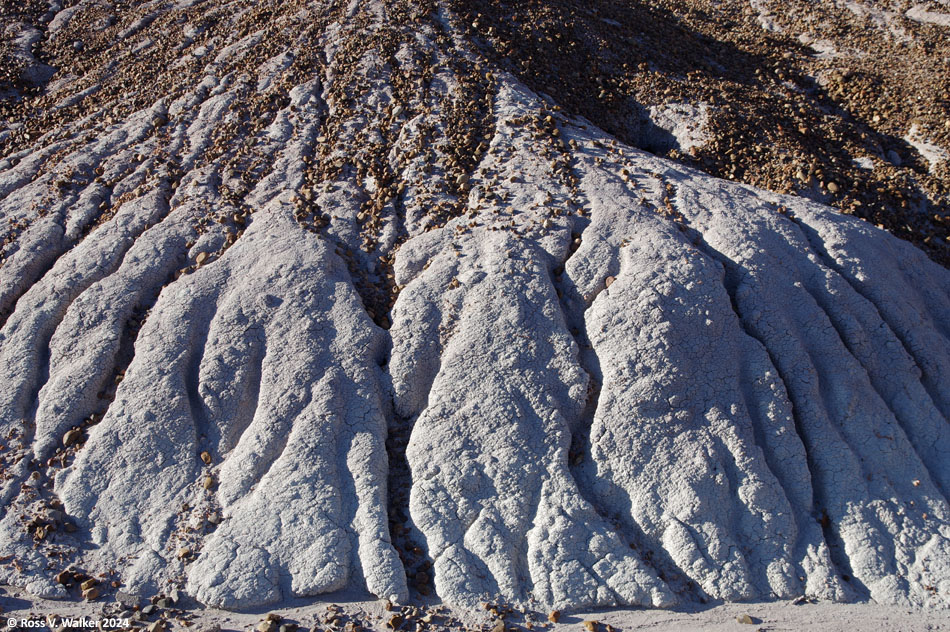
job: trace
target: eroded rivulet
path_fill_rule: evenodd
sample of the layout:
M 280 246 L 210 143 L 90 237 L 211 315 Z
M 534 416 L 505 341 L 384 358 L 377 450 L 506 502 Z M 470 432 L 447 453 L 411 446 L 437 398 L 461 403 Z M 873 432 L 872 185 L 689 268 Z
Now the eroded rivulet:
M 0 427 L 2 434 L 2 580 L 50 597 L 67 594 L 55 577 L 65 567 L 113 573 L 125 590 L 148 595 L 178 587 L 204 604 L 243 609 L 352 587 L 402 602 L 416 589 L 461 606 L 500 599 L 562 608 L 601 605 L 669 606 L 683 601 L 813 597 L 946 607 L 950 583 L 950 274 L 906 242 L 817 204 L 715 179 L 623 144 L 481 59 L 439 2 L 337 3 L 145 3 L 121 18 L 126 54 L 107 69 L 68 76 L 47 86 L 57 127 L 38 138 L 2 137 L 22 144 L 0 163 L 0 214 L 8 230 L 0 270 Z M 101 5 L 81 2 L 47 22 L 52 40 L 109 19 Z

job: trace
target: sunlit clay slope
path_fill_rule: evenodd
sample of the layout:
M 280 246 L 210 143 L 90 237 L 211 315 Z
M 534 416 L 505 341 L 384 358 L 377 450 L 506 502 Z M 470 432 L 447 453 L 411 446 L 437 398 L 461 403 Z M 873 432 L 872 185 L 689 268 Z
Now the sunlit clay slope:
M 6 232 L 0 268 L 0 581 L 46 596 L 67 595 L 56 576 L 67 567 L 107 575 L 126 591 L 148 596 L 176 587 L 203 604 L 239 609 L 348 589 L 402 602 L 422 593 L 462 607 L 496 599 L 559 608 L 613 605 L 665 607 L 690 601 L 813 598 L 948 607 L 950 597 L 950 274 L 909 243 L 815 202 L 719 180 L 624 144 L 479 56 L 448 8 L 436 2 L 152 2 L 111 13 L 85 1 L 46 16 L 42 38 L 94 52 L 107 36 L 124 44 L 44 86 L 50 127 L 40 135 L 7 128 L 0 172 L 0 220 Z

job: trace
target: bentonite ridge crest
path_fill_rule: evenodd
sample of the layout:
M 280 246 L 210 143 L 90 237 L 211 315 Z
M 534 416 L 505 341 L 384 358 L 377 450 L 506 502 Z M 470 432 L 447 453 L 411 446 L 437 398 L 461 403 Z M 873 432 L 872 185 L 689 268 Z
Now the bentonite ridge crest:
M 114 92 L 107 74 L 56 87 L 62 124 L 0 161 L 0 216 L 10 228 L 0 259 L 0 427 L 2 434 L 2 581 L 46 596 L 66 596 L 55 575 L 70 566 L 115 573 L 127 591 L 151 595 L 178 586 L 203 604 L 240 609 L 355 587 L 400 602 L 415 589 L 461 606 L 498 598 L 559 608 L 610 605 L 669 606 L 682 601 L 813 597 L 946 607 L 950 601 L 950 274 L 905 241 L 813 202 L 715 179 L 623 144 L 477 57 L 440 3 L 378 2 L 284 4 L 277 16 L 239 3 L 146 3 L 122 27 L 122 37 L 153 53 L 163 46 L 174 53 L 150 85 L 121 84 L 136 97 Z M 82 1 L 48 21 L 49 37 L 88 16 L 99 10 Z M 84 112 L 67 108 L 96 97 L 102 108 Z M 396 455 L 386 442 L 402 435 L 408 439 Z

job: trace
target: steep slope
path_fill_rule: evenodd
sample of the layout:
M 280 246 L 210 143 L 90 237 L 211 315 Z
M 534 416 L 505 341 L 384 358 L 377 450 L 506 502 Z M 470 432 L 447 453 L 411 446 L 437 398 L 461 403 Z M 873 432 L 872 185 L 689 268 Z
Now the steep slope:
M 180 587 L 203 604 L 242 609 L 354 587 L 399 602 L 417 591 L 463 606 L 498 599 L 557 607 L 628 605 L 663 607 L 682 601 L 814 597 L 945 607 L 950 599 L 950 274 L 907 242 L 815 202 L 726 182 L 624 144 L 483 57 L 449 7 L 432 1 L 344 3 L 155 2 L 123 7 L 81 2 L 39 20 L 57 47 L 79 41 L 91 60 L 28 101 L 48 116 L 42 136 L 10 128 L 0 174 L 0 213 L 8 228 L 0 269 L 1 580 L 49 597 L 69 594 L 56 575 L 69 566 L 112 575 L 125 591 L 152 594 Z

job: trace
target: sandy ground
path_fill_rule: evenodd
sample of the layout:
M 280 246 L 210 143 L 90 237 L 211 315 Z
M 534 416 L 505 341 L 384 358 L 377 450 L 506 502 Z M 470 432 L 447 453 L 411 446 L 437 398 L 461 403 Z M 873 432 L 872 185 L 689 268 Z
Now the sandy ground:
M 793 603 L 788 601 L 684 607 L 674 610 L 635 610 L 615 609 L 561 613 L 556 624 L 547 623 L 548 613 L 511 611 L 506 616 L 506 630 L 545 630 L 553 632 L 592 629 L 596 632 L 635 630 L 668 631 L 790 631 L 818 629 L 824 632 L 950 630 L 950 610 L 918 610 L 873 604 Z M 132 625 L 146 628 L 160 618 L 165 622 L 165 630 L 254 630 L 271 613 L 280 615 L 279 624 L 296 624 L 298 632 L 306 630 L 392 630 L 388 623 L 396 615 L 403 618 L 397 629 L 410 631 L 433 630 L 492 630 L 497 619 L 487 610 L 459 611 L 432 604 L 388 609 L 384 601 L 360 601 L 346 595 L 337 595 L 339 600 L 290 603 L 279 609 L 237 613 L 199 607 L 159 608 Z M 119 606 L 109 599 L 91 603 L 37 599 L 16 588 L 4 587 L 0 599 L 0 629 L 11 629 L 10 618 L 16 619 L 16 629 L 28 629 L 24 620 L 41 621 L 52 614 L 58 617 L 85 617 L 93 623 L 119 615 Z M 427 614 L 431 615 L 430 623 L 421 623 Z M 741 623 L 747 614 L 752 623 Z M 35 622 L 29 629 L 38 629 Z

